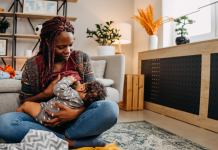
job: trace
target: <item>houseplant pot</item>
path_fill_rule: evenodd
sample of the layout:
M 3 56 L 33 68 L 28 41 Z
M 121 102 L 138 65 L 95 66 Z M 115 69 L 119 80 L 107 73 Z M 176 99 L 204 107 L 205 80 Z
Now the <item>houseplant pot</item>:
M 100 46 L 97 47 L 98 54 L 99 56 L 114 55 L 115 53 L 115 47 L 110 45 L 116 41 L 114 40 L 120 40 L 118 39 L 122 36 L 117 32 L 120 30 L 114 29 L 115 28 L 110 29 L 110 25 L 115 21 L 109 21 L 111 22 L 106 22 L 107 25 L 99 24 L 95 24 L 97 29 L 96 31 L 92 31 L 87 28 L 87 32 L 86 33 L 88 34 L 87 38 L 94 38 L 95 40 Z
M 182 24 L 182 26 L 178 28 L 175 29 L 175 30 L 177 33 L 177 35 L 182 35 L 179 37 L 177 37 L 175 41 L 177 45 L 183 44 L 190 43 L 190 38 L 183 35 L 188 35 L 188 34 L 187 30 L 184 26 L 188 24 L 192 24 L 196 21 L 190 19 L 186 16 L 182 16 L 182 17 L 175 19 L 174 18 L 174 22 L 178 23 L 175 25 L 180 26 L 178 25 Z
M 185 36 L 179 36 L 181 37 L 177 37 L 175 41 L 177 45 L 186 44 L 186 43 L 190 43 L 190 38 Z
M 151 50 L 157 49 L 158 43 L 158 37 L 155 35 L 150 35 L 149 38 L 149 45 L 148 49 Z
M 98 53 L 98 55 L 101 56 L 114 55 L 115 53 L 115 47 L 113 46 L 99 46 L 97 47 Z
M 6 31 L 6 29 L 4 29 L 0 28 L 0 33 L 5 33 Z
M 6 20 L 4 20 L 0 19 L 0 33 L 5 33 L 6 31 L 6 29 L 10 27 L 10 23 Z

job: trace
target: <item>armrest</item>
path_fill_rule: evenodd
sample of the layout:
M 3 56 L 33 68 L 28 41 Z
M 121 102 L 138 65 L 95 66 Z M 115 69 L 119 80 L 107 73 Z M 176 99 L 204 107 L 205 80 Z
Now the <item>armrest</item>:
M 106 60 L 106 65 L 105 69 L 104 78 L 108 79 L 112 79 L 114 81 L 114 85 L 113 83 L 112 87 L 118 90 L 120 95 L 120 101 L 122 101 L 123 91 L 124 82 L 125 68 L 125 59 L 124 55 L 120 54 L 116 55 L 104 56 L 90 56 L 91 58 L 91 60 Z

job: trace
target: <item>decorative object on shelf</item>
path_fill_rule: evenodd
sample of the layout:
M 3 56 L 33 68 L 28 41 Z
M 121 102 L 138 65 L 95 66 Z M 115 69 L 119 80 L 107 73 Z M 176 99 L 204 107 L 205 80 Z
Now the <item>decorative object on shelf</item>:
M 0 19 L 0 33 L 5 33 L 7 28 L 11 27 L 10 26 L 10 24 L 5 18 L 5 20 Z
M 32 57 L 32 50 L 25 50 L 25 57 Z
M 8 39 L 0 39 L 0 56 L 7 56 L 7 47 Z
M 30 0 L 29 0 L 24 0 L 24 6 L 23 13 L 28 13 L 39 14 L 43 14 L 56 15 L 57 13 L 57 2 L 47 1 Z
M 97 29 L 97 31 L 90 31 L 87 27 L 87 31 L 86 33 L 88 34 L 87 38 L 89 38 L 90 37 L 95 39 L 95 41 L 101 46 L 98 46 L 98 54 L 99 56 L 114 55 L 115 53 L 115 47 L 110 45 L 116 41 L 114 40 L 120 40 L 118 39 L 122 36 L 117 32 L 120 31 L 114 28 L 110 29 L 110 25 L 115 21 L 109 21 L 111 22 L 106 22 L 107 25 L 99 24 L 95 24 Z M 96 38 L 93 37 L 94 34 Z
M 38 35 L 40 35 L 42 27 L 42 24 L 38 24 L 35 29 L 35 33 Z
M 178 28 L 175 29 L 176 32 L 178 32 L 177 35 L 182 35 L 179 37 L 177 37 L 175 41 L 177 45 L 186 44 L 186 43 L 190 43 L 190 39 L 187 37 L 183 35 L 188 35 L 187 29 L 183 27 L 188 24 L 192 24 L 196 21 L 190 19 L 189 20 L 187 16 L 182 16 L 182 17 L 175 19 L 174 18 L 174 22 L 178 23 L 175 25 L 179 25 L 182 24 L 182 27 Z
M 46 3 L 47 5 L 46 10 L 46 14 L 55 15 L 57 14 L 57 2 L 55 2 L 47 1 Z
M 150 50 L 157 49 L 158 41 L 157 33 L 157 29 L 158 29 L 160 25 L 167 21 L 173 20 L 173 18 L 165 17 L 168 19 L 163 20 L 163 17 L 159 18 L 155 23 L 154 20 L 153 8 L 150 4 L 146 9 L 146 10 L 141 9 L 137 9 L 140 16 L 133 15 L 133 17 L 131 17 L 141 24 L 144 29 L 145 27 L 145 29 L 147 33 L 150 37 L 149 38 L 149 44 L 148 49 Z
M 2 8 L 0 8 L 0 12 L 4 12 L 4 9 Z
M 24 0 L 23 14 L 24 13 L 34 13 L 35 9 L 35 7 L 34 0 Z
M 36 13 L 41 14 L 45 14 L 45 8 L 46 10 L 45 6 L 46 2 L 44 1 L 37 1 L 36 4 Z
M 110 29 L 114 28 L 119 30 L 119 34 L 123 36 L 118 39 L 120 40 L 114 40 L 116 41 L 112 44 L 119 44 L 119 48 L 118 52 L 115 53 L 118 54 L 123 54 L 123 52 L 121 50 L 121 44 L 127 44 L 131 43 L 131 25 L 127 23 L 114 23 L 110 25 Z

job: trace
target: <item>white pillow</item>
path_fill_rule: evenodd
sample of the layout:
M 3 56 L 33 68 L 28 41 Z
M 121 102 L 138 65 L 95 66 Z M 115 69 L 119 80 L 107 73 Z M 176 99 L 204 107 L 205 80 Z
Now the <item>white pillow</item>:
M 105 70 L 106 62 L 106 60 L 100 60 L 96 61 L 90 61 L 92 62 L 93 70 L 94 70 L 95 78 L 103 78 Z
M 104 86 L 108 87 L 112 85 L 113 83 L 114 85 L 114 81 L 111 79 L 107 79 L 97 78 L 95 79 L 104 85 Z

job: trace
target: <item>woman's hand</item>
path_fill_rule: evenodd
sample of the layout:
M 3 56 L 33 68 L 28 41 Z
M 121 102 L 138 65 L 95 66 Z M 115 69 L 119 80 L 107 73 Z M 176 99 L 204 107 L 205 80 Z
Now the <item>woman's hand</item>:
M 72 82 L 71 86 L 74 82 L 76 82 L 77 81 L 74 76 L 67 76 L 67 78 L 69 78 Z
M 45 97 L 49 98 L 54 96 L 53 89 L 56 84 L 60 79 L 60 73 L 57 78 L 50 83 L 48 87 L 44 90 L 44 93 Z
M 84 107 L 83 107 L 76 109 L 71 109 L 71 108 L 66 106 L 62 104 L 56 103 L 52 103 L 53 106 L 58 108 L 61 110 L 58 112 L 53 114 L 53 116 L 52 115 L 52 113 L 47 110 L 44 111 L 50 116 L 53 117 L 54 117 L 54 119 L 50 120 L 43 120 L 44 126 L 46 127 L 50 126 L 53 127 L 58 125 L 62 125 L 64 123 L 72 120 L 75 119 L 87 109 Z

